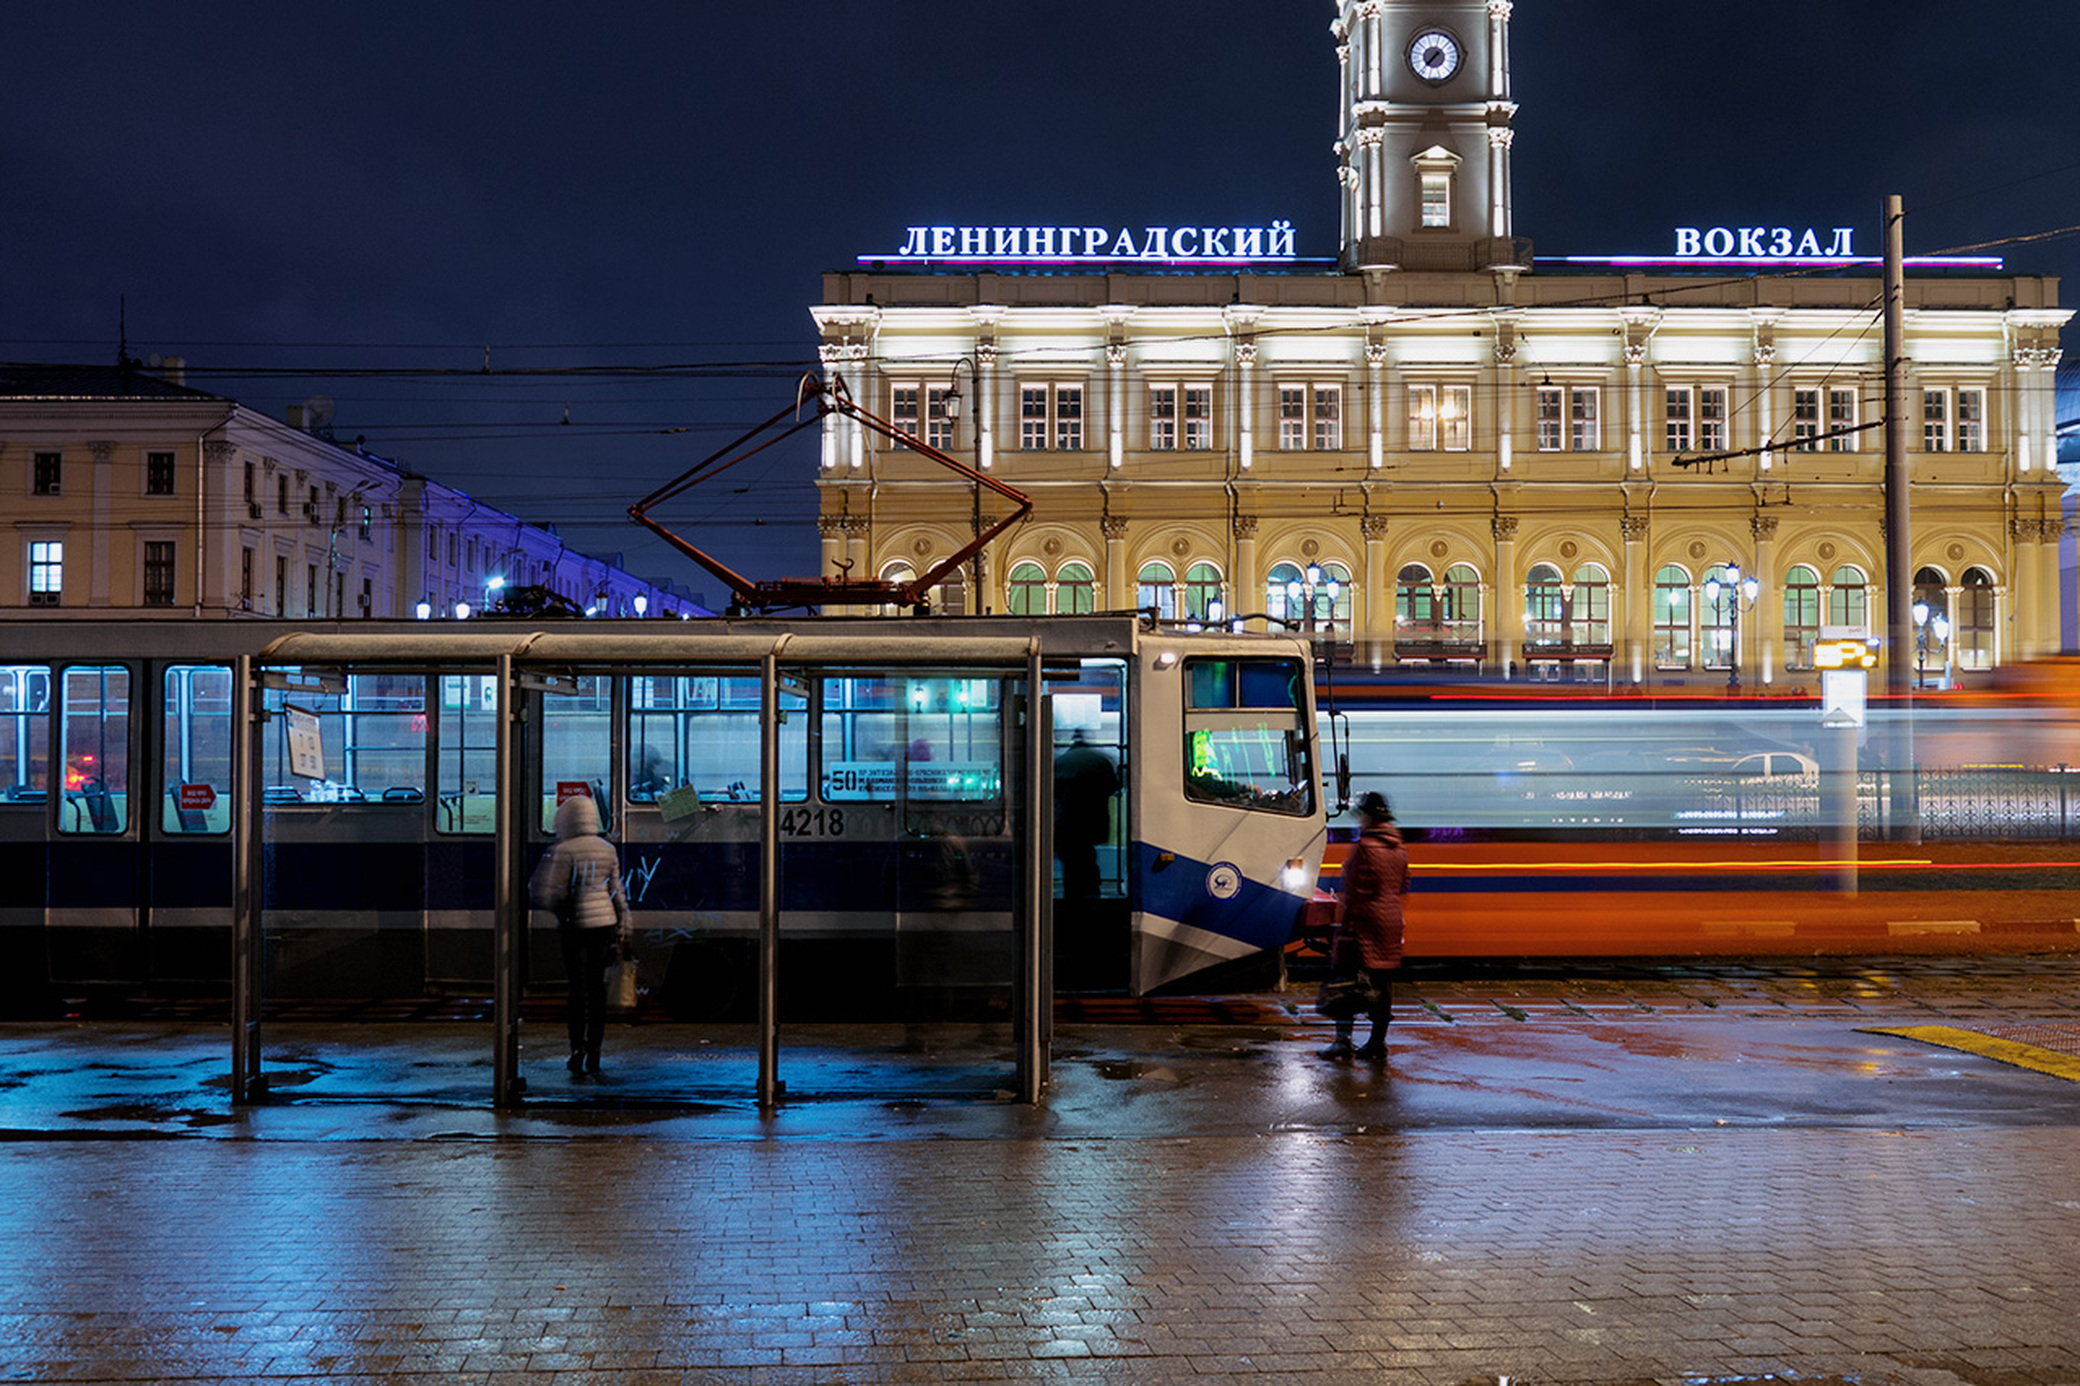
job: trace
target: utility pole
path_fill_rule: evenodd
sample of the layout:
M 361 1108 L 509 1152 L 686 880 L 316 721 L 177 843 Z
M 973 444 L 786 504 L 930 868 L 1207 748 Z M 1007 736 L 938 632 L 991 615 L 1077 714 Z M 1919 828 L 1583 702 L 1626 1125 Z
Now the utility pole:
M 1900 195 L 1888 195 L 1884 202 L 1883 348 L 1885 355 L 1885 491 L 1887 624 L 1886 683 L 1893 714 L 1888 763 L 1893 788 L 1890 797 L 1893 838 L 1910 842 L 1919 841 L 1919 809 L 1914 759 L 1912 670 L 1909 658 L 1912 635 L 1913 574 L 1911 554 L 1906 358 L 1904 331 L 1903 209 Z

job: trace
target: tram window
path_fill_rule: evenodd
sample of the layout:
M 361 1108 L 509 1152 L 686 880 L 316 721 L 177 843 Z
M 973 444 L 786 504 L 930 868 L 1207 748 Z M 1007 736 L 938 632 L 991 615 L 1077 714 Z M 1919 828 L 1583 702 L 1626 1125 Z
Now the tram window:
M 0 802 L 29 803 L 46 800 L 49 782 L 48 752 L 51 674 L 48 666 L 0 665 Z
M 1002 693 L 996 679 L 940 676 L 835 676 L 822 679 L 822 797 L 828 802 L 889 801 L 901 796 L 913 801 L 998 802 L 1002 797 Z
M 496 789 L 498 679 L 493 675 L 442 675 L 436 770 L 436 831 L 444 833 L 492 835 L 497 830 Z
M 1186 661 L 1186 794 L 1195 801 L 1288 814 L 1312 812 L 1314 796 L 1308 732 L 1299 715 L 1302 673 L 1300 661 L 1199 659 Z
M 164 673 L 161 830 L 169 834 L 226 833 L 230 828 L 231 670 L 222 666 L 171 666 Z
M 612 727 L 611 678 L 599 675 L 578 676 L 574 693 L 545 695 L 542 701 L 542 781 L 539 794 L 539 825 L 543 832 L 552 831 L 560 784 L 582 783 L 603 792 L 609 777 L 612 760 Z
M 631 801 L 667 801 L 664 811 L 669 818 L 687 789 L 701 802 L 756 802 L 761 795 L 760 677 L 718 675 L 637 676 L 629 681 L 628 765 Z M 786 802 L 808 798 L 807 699 L 783 688 L 779 696 L 780 798 Z
M 66 770 L 58 823 L 60 832 L 86 834 L 122 834 L 128 823 L 129 670 L 121 666 L 68 667 L 62 674 L 63 700 L 60 727 L 60 756 Z
M 1220 709 L 1243 708 L 1296 709 L 1301 706 L 1299 691 L 1302 670 L 1299 661 L 1259 659 L 1191 659 L 1186 664 L 1188 707 L 1195 709 Z
M 414 801 L 393 790 L 423 794 L 427 722 L 424 678 L 416 674 L 350 674 L 343 694 L 303 690 L 287 694 L 270 689 L 264 703 L 270 713 L 279 713 L 286 701 L 318 715 L 324 775 L 306 778 L 292 773 L 286 717 L 268 717 L 261 761 L 265 792 L 270 803 L 345 803 Z

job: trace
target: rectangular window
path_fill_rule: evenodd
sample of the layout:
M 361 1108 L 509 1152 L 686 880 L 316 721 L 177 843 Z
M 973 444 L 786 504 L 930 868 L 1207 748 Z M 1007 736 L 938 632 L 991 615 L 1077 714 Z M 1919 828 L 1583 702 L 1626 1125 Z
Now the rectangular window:
M 1212 392 L 1210 387 L 1188 387 L 1184 387 L 1184 431 L 1183 446 L 1188 450 L 1206 450 L 1212 446 Z
M 1689 387 L 1671 387 L 1665 391 L 1664 422 L 1664 449 L 1667 453 L 1680 455 L 1692 450 L 1694 436 L 1692 408 L 1692 393 Z
M 920 388 L 915 385 L 897 385 L 892 388 L 891 399 L 891 422 L 897 430 L 914 437 L 921 437 Z
M 33 494 L 54 496 L 62 494 L 62 454 L 54 452 L 38 452 L 33 455 Z
M 278 513 L 285 516 L 290 513 L 290 480 L 285 474 L 278 478 L 277 495 L 277 505 Z
M 1286 450 L 1307 449 L 1336 450 L 1341 448 L 1341 386 L 1336 384 L 1298 384 L 1279 386 L 1279 446 Z
M 1564 447 L 1564 392 L 1560 387 L 1540 386 L 1537 396 L 1537 446 L 1540 451 L 1557 451 Z
M 426 678 L 414 673 L 349 674 L 344 692 L 266 692 L 264 706 L 278 715 L 285 700 L 317 714 L 322 774 L 308 777 L 294 773 L 289 748 L 289 717 L 274 715 L 267 719 L 261 765 L 266 800 L 271 804 L 388 802 L 417 804 L 425 801 L 427 729 Z M 480 779 L 457 780 L 454 791 L 438 803 L 434 822 L 441 832 L 491 832 L 496 820 L 491 808 L 495 787 L 488 769 L 491 753 L 484 750 L 470 769 L 484 768 Z M 490 694 L 496 687 L 495 677 L 456 677 L 443 682 L 476 684 Z M 485 728 L 495 728 L 496 717 L 488 712 L 480 718 Z M 441 729 L 445 751 L 452 731 L 444 719 Z
M 58 822 L 59 832 L 70 834 L 121 835 L 128 824 L 127 768 L 129 670 L 122 666 L 74 666 L 63 670 L 59 758 L 65 772 Z
M 146 494 L 153 496 L 171 496 L 175 494 L 175 453 L 168 451 L 153 451 L 146 454 Z
M 1818 447 L 1817 440 L 1822 431 L 1821 408 L 1821 391 L 1817 389 L 1794 389 L 1793 394 L 1793 449 L 1799 451 L 1813 451 Z
M 1980 452 L 1985 448 L 1983 391 L 1976 389 L 1958 389 L 1955 398 L 1955 434 L 1956 450 L 1962 452 Z
M 1150 392 L 1150 430 L 1149 447 L 1153 450 L 1175 450 L 1177 446 L 1177 388 L 1173 386 L 1154 386 Z
M 306 598 L 306 616 L 314 616 L 318 615 L 319 594 L 318 569 L 316 564 L 308 564 L 307 569 Z
M 1852 388 L 1835 388 L 1828 391 L 1828 420 L 1830 432 L 1836 434 L 1829 439 L 1828 447 L 1830 451 L 1857 451 L 1857 434 L 1846 431 L 1855 428 L 1858 422 L 1857 391 Z
M 828 803 L 929 802 L 1001 803 L 1004 795 L 1004 688 L 998 679 L 916 674 L 908 677 L 829 677 L 822 680 L 821 797 Z
M 251 610 L 253 606 L 254 549 L 249 546 L 242 548 L 240 589 L 241 595 L 241 609 Z
M 1698 390 L 1699 447 L 1706 452 L 1722 452 L 1728 448 L 1728 390 L 1724 387 L 1708 387 Z
M 1302 669 L 1297 661 L 1267 660 L 1193 659 L 1186 663 L 1187 706 L 1185 720 L 1186 798 L 1250 810 L 1302 815 L 1313 809 L 1309 730 L 1302 724 Z
M 1448 172 L 1430 171 L 1421 174 L 1421 225 L 1426 228 L 1448 228 L 1451 224 L 1451 176 Z
M 287 556 L 277 555 L 275 562 L 275 580 L 274 587 L 275 615 L 284 616 L 289 615 L 289 561 Z
M 0 665 L 0 803 L 41 803 L 49 792 L 48 755 L 51 673 L 47 665 Z
M 29 568 L 29 605 L 57 606 L 61 603 L 63 587 L 63 541 L 32 541 L 28 546 Z
M 1929 452 L 1943 452 L 1948 450 L 1949 434 L 1948 424 L 1949 416 L 1947 390 L 1923 390 L 1923 450 Z
M 1460 385 L 1411 385 L 1409 389 L 1409 446 L 1411 450 L 1434 450 L 1463 451 L 1471 448 L 1471 387 Z
M 254 462 L 247 460 L 243 467 L 243 498 L 250 505 L 256 501 L 256 470 Z
M 948 415 L 946 404 L 950 390 L 934 387 L 926 390 L 927 413 L 925 441 L 931 446 L 944 451 L 954 447 L 954 420 Z
M 172 606 L 175 598 L 175 545 L 173 541 L 148 541 L 144 543 L 143 572 L 143 604 L 147 606 Z
M 231 670 L 221 666 L 175 666 L 165 669 L 164 686 L 161 831 L 171 834 L 221 834 L 229 831 L 231 795 Z
M 677 806 L 708 802 L 757 803 L 761 794 L 759 735 L 760 684 L 756 675 L 708 674 L 636 677 L 629 680 L 627 740 L 631 800 L 663 801 L 661 813 L 676 822 Z M 791 802 L 807 799 L 809 731 L 802 694 L 783 691 L 778 697 L 783 720 L 780 730 L 780 797 Z
M 1341 448 L 1340 386 L 1315 386 L 1313 401 L 1313 447 L 1318 450 L 1336 450 Z
M 1083 387 L 1079 385 L 1057 385 L 1055 389 L 1055 447 L 1066 451 L 1081 450 L 1083 446 Z
M 1083 446 L 1082 385 L 1033 384 L 1020 386 L 1020 447 L 1027 450 L 1080 450 Z
M 1574 387 L 1570 392 L 1570 447 L 1577 451 L 1600 451 L 1599 390 L 1595 387 Z
M 1279 447 L 1286 450 L 1297 450 L 1306 447 L 1307 431 L 1307 392 L 1305 388 L 1281 386 L 1279 390 Z

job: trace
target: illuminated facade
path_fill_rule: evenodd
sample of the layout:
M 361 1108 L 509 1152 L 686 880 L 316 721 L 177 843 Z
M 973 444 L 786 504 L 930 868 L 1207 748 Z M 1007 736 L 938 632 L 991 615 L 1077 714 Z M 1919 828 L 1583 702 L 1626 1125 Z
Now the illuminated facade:
M 939 596 L 943 609 L 1030 612 L 1151 607 L 1178 619 L 1249 616 L 1327 622 L 1361 659 L 1602 682 L 1815 686 L 1810 652 L 1823 626 L 1883 634 L 1885 569 L 1879 272 L 1837 228 L 1685 228 L 1666 260 L 1535 260 L 1512 222 L 1509 0 L 1345 0 L 1335 18 L 1344 111 L 1336 145 L 1343 244 L 1335 262 L 1299 262 L 1270 235 L 1218 228 L 912 228 L 905 255 L 826 275 L 817 320 L 824 364 L 873 410 L 1032 495 L 1034 514 Z M 2052 382 L 2059 355 L 2056 279 L 2002 274 L 1997 262 L 1909 264 L 1906 319 L 1914 581 L 1926 615 L 1915 655 L 1932 683 L 2060 647 L 2062 508 Z M 977 533 L 977 493 L 906 451 L 839 419 L 827 420 L 819 473 L 824 572 L 883 577 L 920 571 Z
M 506 584 L 547 586 L 580 607 L 603 604 L 616 615 L 633 612 L 636 596 L 655 615 L 692 605 L 601 560 L 567 550 L 555 534 L 325 435 L 323 418 L 276 419 L 183 383 L 178 361 L 158 369 L 15 365 L 0 370 L 0 494 L 8 497 L 13 561 L 0 568 L 0 606 L 10 617 L 275 616 L 309 619 L 413 618 L 423 602 L 430 614 L 453 616 L 460 602 L 479 610 Z

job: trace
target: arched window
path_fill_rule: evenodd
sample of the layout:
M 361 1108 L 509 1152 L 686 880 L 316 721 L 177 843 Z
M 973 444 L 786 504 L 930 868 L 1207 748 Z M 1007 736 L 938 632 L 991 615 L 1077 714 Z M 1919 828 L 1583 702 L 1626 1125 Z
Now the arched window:
M 1464 563 L 1450 566 L 1439 590 L 1439 617 L 1444 639 L 1453 643 L 1478 644 L 1482 637 L 1482 618 L 1479 575 L 1473 567 Z
M 1849 627 L 1857 637 L 1867 637 L 1869 633 L 1866 581 L 1863 572 L 1852 566 L 1841 566 L 1832 575 L 1827 600 L 1826 625 Z
M 1983 670 L 1994 666 L 1995 596 L 1993 577 L 1986 569 L 1975 567 L 1966 570 L 1962 578 L 1956 612 L 1953 619 L 1953 645 L 1958 667 Z
M 1177 615 L 1177 598 L 1174 573 L 1168 564 L 1158 561 L 1145 564 L 1138 574 L 1136 605 L 1138 609 L 1147 610 L 1153 609 L 1160 619 L 1175 619 Z
M 1037 616 L 1047 614 L 1047 597 L 1045 572 L 1038 564 L 1030 561 L 1021 561 L 1012 567 L 1007 580 L 1007 609 L 1011 614 L 1021 616 Z
M 1273 566 L 1266 575 L 1264 612 L 1275 620 L 1301 620 L 1304 614 L 1298 609 L 1300 604 L 1288 599 L 1291 586 L 1303 582 L 1302 570 L 1296 565 L 1286 561 Z
M 1820 592 L 1818 575 L 1812 568 L 1802 565 L 1791 567 L 1785 578 L 1783 615 L 1785 668 L 1807 670 L 1813 668 L 1813 649 L 1819 638 L 1820 618 Z
M 1057 572 L 1056 611 L 1061 614 L 1088 614 L 1096 609 L 1095 579 L 1091 567 L 1079 561 L 1071 561 L 1063 564 Z
M 1658 668 L 1688 668 L 1692 659 L 1689 591 L 1689 573 L 1678 565 L 1666 565 L 1656 573 L 1653 603 L 1654 629 L 1654 662 Z
M 1332 561 L 1320 565 L 1323 586 L 1334 584 L 1334 596 L 1319 599 L 1318 614 L 1325 616 L 1336 641 L 1347 644 L 1352 642 L 1355 584 L 1349 569 L 1339 562 Z
M 1526 580 L 1526 644 L 1528 648 L 1557 646 L 1562 642 L 1567 601 L 1559 568 L 1542 561 L 1531 568 Z
M 1224 586 L 1222 573 L 1216 565 L 1205 562 L 1191 564 L 1186 573 L 1184 587 L 1185 614 L 1188 619 L 1204 621 L 1211 618 L 1214 603 L 1222 603 Z
M 1610 612 L 1610 582 L 1608 572 L 1599 564 L 1589 563 L 1578 567 L 1573 574 L 1571 611 L 1568 616 L 1568 641 L 1577 646 L 1607 646 L 1611 644 Z
M 1422 564 L 1408 564 L 1399 571 L 1396 582 L 1396 638 L 1401 641 L 1426 642 L 1438 639 L 1437 595 L 1430 570 Z
M 894 585 L 907 584 L 915 580 L 917 575 L 914 568 L 906 561 L 894 560 L 884 565 L 880 573 L 881 581 Z M 883 614 L 899 614 L 901 609 L 892 604 L 883 607 Z

